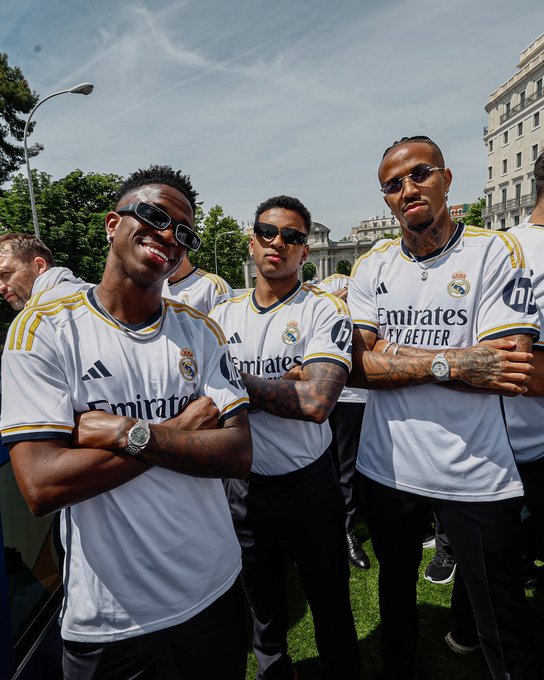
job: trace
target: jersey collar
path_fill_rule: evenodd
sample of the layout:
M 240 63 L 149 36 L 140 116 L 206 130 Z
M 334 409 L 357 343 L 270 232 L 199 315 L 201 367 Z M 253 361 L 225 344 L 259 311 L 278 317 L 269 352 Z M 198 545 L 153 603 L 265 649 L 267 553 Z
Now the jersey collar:
M 410 252 L 401 238 L 401 250 L 406 257 L 411 260 L 412 258 L 420 262 L 433 259 L 443 254 L 447 251 L 453 250 L 458 243 L 465 229 L 465 225 L 459 221 L 453 235 L 446 245 L 422 257 L 418 257 L 410 253 Z
M 272 311 L 276 309 L 280 306 L 285 304 L 293 297 L 297 294 L 300 289 L 302 285 L 298 280 L 296 286 L 282 298 L 274 303 L 268 307 L 263 307 L 259 305 L 256 299 L 256 289 L 253 289 L 251 296 L 251 303 L 253 308 L 260 314 L 264 314 Z

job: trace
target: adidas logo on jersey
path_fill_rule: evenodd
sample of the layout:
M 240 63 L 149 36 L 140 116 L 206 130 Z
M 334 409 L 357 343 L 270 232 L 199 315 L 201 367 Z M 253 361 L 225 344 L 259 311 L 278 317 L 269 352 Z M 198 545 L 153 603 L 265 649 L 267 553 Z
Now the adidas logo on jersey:
M 99 359 L 94 364 L 87 372 L 86 374 L 82 376 L 82 380 L 84 381 L 109 377 L 113 376 Z
M 228 341 L 229 344 L 237 344 L 242 343 L 242 341 L 237 331 L 236 333 L 235 331 L 234 335 L 231 336 Z
M 388 291 L 384 283 L 383 282 L 379 284 L 376 290 L 376 295 L 384 294 L 388 293 Z

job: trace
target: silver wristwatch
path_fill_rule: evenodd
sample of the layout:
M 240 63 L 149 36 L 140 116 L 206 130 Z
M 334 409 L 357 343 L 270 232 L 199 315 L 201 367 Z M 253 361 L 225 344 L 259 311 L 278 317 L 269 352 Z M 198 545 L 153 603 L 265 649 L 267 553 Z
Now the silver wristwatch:
M 437 381 L 446 381 L 450 379 L 450 367 L 444 353 L 438 353 L 434 358 L 431 365 L 431 371 L 433 375 Z
M 138 419 L 128 432 L 128 443 L 125 452 L 133 456 L 140 454 L 142 450 L 146 447 L 149 442 L 151 434 L 150 431 L 150 426 L 149 422 L 141 419 Z

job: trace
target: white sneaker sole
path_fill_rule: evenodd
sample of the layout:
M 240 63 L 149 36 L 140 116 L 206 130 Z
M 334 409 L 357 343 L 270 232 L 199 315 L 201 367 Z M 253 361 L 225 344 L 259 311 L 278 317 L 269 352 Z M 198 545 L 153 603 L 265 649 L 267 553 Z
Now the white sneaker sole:
M 428 581 L 435 584 L 447 584 L 453 581 L 455 576 L 456 568 L 456 564 L 455 564 L 450 575 L 445 579 L 443 580 L 436 580 L 426 574 L 424 574 L 424 578 Z
M 480 648 L 480 644 L 472 646 L 461 645 L 461 644 L 456 642 L 451 635 L 451 632 L 448 632 L 444 639 L 448 646 L 455 654 L 460 655 L 467 655 L 472 653 Z

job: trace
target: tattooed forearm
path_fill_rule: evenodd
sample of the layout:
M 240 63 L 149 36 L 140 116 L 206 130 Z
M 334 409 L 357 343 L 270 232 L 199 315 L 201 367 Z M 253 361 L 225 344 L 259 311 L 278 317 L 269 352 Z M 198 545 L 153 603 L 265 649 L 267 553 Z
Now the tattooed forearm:
M 303 370 L 303 377 L 299 380 L 270 380 L 244 373 L 241 374 L 250 398 L 252 408 L 261 409 L 280 417 L 321 423 L 327 419 L 338 398 L 347 378 L 347 371 L 339 365 L 327 362 L 315 362 L 305 366 Z

